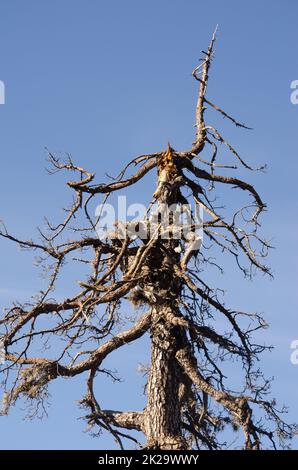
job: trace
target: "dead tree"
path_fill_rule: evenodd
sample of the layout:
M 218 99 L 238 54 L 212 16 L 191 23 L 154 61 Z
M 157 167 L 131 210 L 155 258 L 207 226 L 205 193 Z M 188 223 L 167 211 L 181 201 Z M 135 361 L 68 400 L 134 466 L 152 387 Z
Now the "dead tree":
M 195 140 L 188 150 L 180 151 L 168 146 L 167 150 L 135 157 L 113 181 L 102 184 L 94 183 L 95 175 L 74 164 L 71 158 L 64 162 L 49 153 L 52 172 L 59 171 L 73 172 L 78 178 L 67 183 L 76 197 L 64 221 L 55 227 L 47 221 L 47 230 L 40 231 L 40 241 L 23 240 L 11 235 L 3 225 L 1 236 L 14 242 L 21 247 L 39 252 L 41 262 L 51 268 L 48 288 L 37 295 L 34 301 L 23 304 L 16 303 L 4 312 L 1 322 L 5 361 L 1 368 L 5 388 L 3 414 L 22 396 L 41 407 L 48 394 L 48 385 L 57 378 L 68 378 L 87 373 L 86 392 L 80 403 L 87 409 L 86 418 L 90 426 L 109 431 L 122 449 L 125 438 L 141 444 L 127 430 L 141 431 L 145 437 L 144 449 L 221 449 L 226 445 L 220 440 L 225 427 L 243 431 L 243 448 L 250 449 L 285 447 L 295 429 L 284 422 L 274 400 L 267 398 L 269 383 L 255 366 L 259 354 L 267 348 L 252 340 L 253 332 L 268 326 L 260 315 L 234 310 L 224 303 L 220 289 L 208 286 L 201 274 L 211 265 L 221 269 L 219 259 L 211 256 L 216 247 L 233 257 L 245 276 L 251 277 L 256 270 L 271 275 L 263 260 L 271 246 L 259 235 L 260 217 L 266 206 L 253 185 L 226 172 L 237 169 L 237 164 L 253 170 L 216 128 L 205 122 L 206 110 L 213 109 L 237 127 L 247 128 L 207 98 L 207 87 L 215 40 L 215 33 L 208 48 L 193 75 L 199 87 L 195 116 Z M 147 333 L 151 339 L 151 364 L 146 387 L 147 403 L 143 411 L 115 411 L 102 409 L 94 390 L 94 382 L 100 376 L 112 373 L 104 369 L 104 360 L 113 352 Z M 101 196 L 105 205 L 111 195 L 139 182 L 149 172 L 155 169 L 158 175 L 157 187 L 145 218 L 134 225 L 134 237 L 129 222 L 103 241 L 96 230 L 103 214 L 91 215 L 92 204 Z M 61 269 L 67 259 L 74 263 L 83 262 L 90 270 L 74 295 L 59 301 L 53 297 Z M 175 222 L 175 210 L 189 202 L 189 206 L 204 209 L 204 219 L 200 226 L 204 235 L 203 244 L 197 245 L 195 216 L 191 207 L 189 229 L 194 238 L 177 235 L 179 228 Z M 237 198 L 248 195 L 247 203 L 235 211 L 225 211 L 215 205 L 213 194 L 218 195 L 223 187 L 236 189 Z M 221 369 L 224 360 L 234 360 L 240 365 L 239 374 L 243 374 L 244 389 L 236 393 Z M 130 300 L 137 313 L 135 324 L 119 333 L 119 321 L 127 304 L 121 307 L 122 300 Z M 231 165 L 217 163 L 219 146 L 227 148 L 235 162 Z M 163 207 L 176 207 L 170 212 L 167 226 L 160 219 Z M 54 345 L 49 356 L 47 346 L 38 358 L 35 352 L 53 341 Z M 152 217 L 153 201 L 158 208 L 155 226 Z M 136 236 L 141 225 L 146 232 Z M 217 327 L 225 322 L 225 332 Z M 127 174 L 134 167 L 136 172 Z

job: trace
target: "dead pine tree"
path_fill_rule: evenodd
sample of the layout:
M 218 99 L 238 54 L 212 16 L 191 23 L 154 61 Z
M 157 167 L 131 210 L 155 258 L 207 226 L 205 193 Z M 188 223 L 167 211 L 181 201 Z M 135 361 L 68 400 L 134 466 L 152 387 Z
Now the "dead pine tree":
M 269 248 L 269 243 L 259 235 L 260 217 L 266 206 L 257 191 L 250 183 L 229 174 L 240 166 L 253 170 L 216 128 L 205 122 L 206 110 L 213 109 L 239 128 L 247 128 L 207 98 L 207 88 L 215 41 L 215 33 L 207 51 L 193 74 L 199 88 L 195 116 L 195 140 L 188 150 L 178 151 L 169 145 L 167 150 L 134 158 L 111 183 L 95 184 L 95 175 L 74 164 L 71 158 L 64 162 L 49 152 L 51 172 L 62 171 L 75 173 L 79 177 L 66 183 L 76 196 L 63 222 L 54 227 L 47 220 L 47 228 L 40 232 L 40 241 L 18 239 L 2 226 L 1 237 L 12 241 L 22 248 L 36 251 L 50 272 L 48 287 L 27 304 L 16 303 L 4 312 L 1 319 L 1 337 L 5 358 L 1 368 L 4 391 L 3 414 L 20 398 L 26 398 L 34 409 L 42 408 L 47 397 L 49 384 L 57 378 L 72 378 L 80 374 L 86 376 L 86 391 L 80 403 L 87 410 L 85 418 L 92 429 L 109 431 L 122 449 L 128 440 L 145 449 L 225 449 L 223 429 L 230 428 L 240 435 L 237 445 L 247 449 L 286 447 L 295 427 L 285 423 L 274 399 L 268 398 L 269 382 L 255 365 L 258 355 L 267 348 L 253 341 L 254 332 L 267 326 L 261 315 L 234 310 L 225 304 L 220 290 L 207 285 L 201 276 L 209 265 L 221 269 L 218 257 L 212 257 L 213 249 L 231 255 L 244 275 L 250 277 L 257 271 L 270 275 L 269 269 L 263 262 Z M 146 393 L 147 401 L 143 410 L 123 411 L 102 409 L 93 384 L 105 375 L 113 376 L 112 372 L 104 368 L 105 359 L 116 350 L 136 340 L 149 333 L 151 341 L 151 362 L 147 377 Z M 158 176 L 157 186 L 145 218 L 133 224 L 119 222 L 113 233 L 104 239 L 97 234 L 103 212 L 91 215 L 92 204 L 107 204 L 111 195 L 135 184 L 155 168 Z M 88 272 L 73 295 L 61 300 L 53 297 L 66 260 L 75 264 L 82 261 Z M 237 195 L 236 201 L 247 196 L 246 203 L 231 213 L 215 206 L 215 197 L 225 187 L 233 188 Z M 238 393 L 222 368 L 225 361 L 233 361 L 243 375 L 242 388 Z M 219 144 L 228 150 L 235 161 L 230 165 L 218 163 Z M 187 232 L 182 231 L 176 217 L 181 207 L 188 207 Z M 128 300 L 135 313 L 135 322 L 122 330 Z M 199 207 L 205 216 L 199 224 L 194 210 Z M 141 431 L 145 443 L 140 444 L 136 433 L 129 430 Z

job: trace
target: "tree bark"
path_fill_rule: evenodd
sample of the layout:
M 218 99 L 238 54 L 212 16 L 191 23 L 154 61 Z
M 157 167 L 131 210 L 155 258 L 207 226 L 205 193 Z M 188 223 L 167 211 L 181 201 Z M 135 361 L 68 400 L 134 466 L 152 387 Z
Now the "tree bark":
M 177 336 L 177 327 L 169 326 L 165 321 L 165 319 L 171 309 L 170 305 L 164 305 L 159 309 L 155 309 L 152 315 L 151 338 L 152 342 L 151 351 L 151 368 L 148 381 L 147 389 L 148 397 L 147 406 L 145 412 L 144 429 L 147 439 L 147 443 L 146 448 L 159 449 L 186 449 L 187 445 L 182 435 L 181 426 L 181 409 L 179 397 L 180 373 L 180 367 L 175 357 L 179 341 L 179 333 Z
M 151 304 L 152 309 L 150 335 L 151 333 L 151 367 L 147 385 L 147 403 L 144 419 L 144 430 L 147 440 L 146 448 L 165 450 L 181 450 L 189 448 L 183 436 L 181 427 L 182 423 L 182 408 L 179 393 L 182 381 L 183 372 L 175 356 L 178 350 L 182 347 L 183 335 L 179 326 L 172 323 L 170 319 L 179 316 L 179 305 L 177 301 L 181 295 L 181 283 L 174 271 L 174 264 L 179 262 L 180 256 L 175 249 L 178 245 L 178 241 L 170 237 L 168 240 L 161 240 L 152 253 L 149 265 L 154 275 L 151 284 L 154 288 Z M 177 203 L 179 199 L 179 185 L 175 180 L 179 175 L 173 160 L 173 149 L 169 146 L 167 151 L 159 161 L 158 166 L 158 186 L 154 196 L 158 200 L 159 210 L 162 216 L 164 209 L 164 205 L 170 206 Z M 173 223 L 173 215 L 170 215 L 169 226 Z

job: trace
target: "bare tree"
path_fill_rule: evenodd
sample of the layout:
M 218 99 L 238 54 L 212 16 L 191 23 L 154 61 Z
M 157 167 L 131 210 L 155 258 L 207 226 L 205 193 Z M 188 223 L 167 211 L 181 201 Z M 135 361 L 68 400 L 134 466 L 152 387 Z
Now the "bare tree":
M 247 128 L 206 97 L 215 40 L 214 34 L 207 51 L 192 74 L 199 86 L 195 117 L 196 139 L 187 151 L 177 151 L 169 145 L 167 150 L 135 157 L 113 181 L 103 184 L 94 183 L 95 175 L 74 164 L 70 157 L 65 163 L 49 152 L 51 172 L 62 171 L 72 172 L 79 177 L 67 183 L 76 196 L 64 221 L 54 228 L 47 220 L 47 230 L 40 232 L 40 242 L 22 240 L 10 234 L 3 224 L 1 236 L 14 242 L 21 247 L 39 252 L 39 261 L 50 268 L 49 285 L 34 300 L 25 304 L 16 303 L 5 311 L 1 321 L 5 360 L 2 370 L 4 388 L 4 413 L 22 396 L 41 408 L 47 396 L 49 383 L 59 377 L 71 378 L 87 372 L 86 392 L 81 402 L 86 409 L 86 418 L 90 427 L 108 430 L 122 449 L 126 438 L 139 444 L 132 430 L 141 431 L 145 437 L 144 449 L 218 449 L 224 447 L 222 431 L 227 427 L 244 432 L 243 447 L 247 449 L 282 446 L 292 437 L 295 428 L 284 422 L 274 400 L 267 398 L 269 383 L 254 364 L 266 346 L 254 343 L 252 333 L 267 326 L 261 315 L 234 310 L 225 305 L 220 289 L 208 286 L 201 276 L 209 265 L 221 269 L 218 258 L 211 255 L 219 250 L 231 254 L 244 276 L 251 277 L 256 270 L 271 275 L 263 261 L 270 246 L 259 234 L 260 216 L 266 207 L 259 194 L 251 184 L 234 176 L 226 176 L 227 171 L 237 170 L 237 165 L 253 170 L 216 128 L 204 122 L 207 109 L 213 109 L 238 127 Z M 114 351 L 140 338 L 148 331 L 151 339 L 151 363 L 146 386 L 147 403 L 143 411 L 116 411 L 102 409 L 94 390 L 94 381 L 103 374 L 114 375 L 103 367 L 105 359 Z M 118 223 L 113 235 L 104 239 L 97 234 L 109 196 L 134 184 L 156 167 L 158 176 L 157 187 L 145 218 L 134 223 Z M 59 301 L 52 296 L 66 259 L 74 263 L 84 263 L 90 270 L 74 295 Z M 224 186 L 237 190 L 237 203 L 241 195 L 248 195 L 248 202 L 236 211 L 215 206 L 215 197 Z M 235 360 L 243 377 L 244 388 L 236 393 L 224 373 L 221 366 L 225 360 Z M 136 309 L 136 321 L 123 331 L 123 310 L 128 306 L 127 299 Z M 189 204 L 187 237 L 175 219 L 177 210 Z M 219 144 L 227 148 L 235 160 L 234 165 L 218 164 Z M 199 226 L 205 237 L 198 237 L 198 225 L 194 207 L 204 210 L 204 219 Z M 101 195 L 103 199 L 102 211 L 92 217 L 91 208 Z M 171 208 L 166 226 L 161 218 L 166 207 Z M 51 343 L 53 347 L 49 356 L 48 347 Z M 44 352 L 36 358 L 36 350 Z M 128 175 L 132 167 L 136 172 Z

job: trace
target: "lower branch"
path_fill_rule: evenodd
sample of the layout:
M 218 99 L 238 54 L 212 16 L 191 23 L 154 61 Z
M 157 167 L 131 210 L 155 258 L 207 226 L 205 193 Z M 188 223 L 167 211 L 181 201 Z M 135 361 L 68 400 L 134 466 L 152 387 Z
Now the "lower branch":
M 143 412 L 139 412 L 131 411 L 124 412 L 111 410 L 102 410 L 100 414 L 99 418 L 104 418 L 105 422 L 117 427 L 134 430 L 141 431 L 143 430 L 144 414 Z
M 244 396 L 232 396 L 231 394 L 214 389 L 204 378 L 197 369 L 195 362 L 195 359 L 189 357 L 190 355 L 186 349 L 182 349 L 177 352 L 176 357 L 183 370 L 196 386 L 233 414 L 239 424 L 243 429 L 245 437 L 245 449 L 259 449 L 260 445 L 259 437 L 256 432 L 256 429 L 252 421 L 252 410 L 249 405 L 250 397 Z

